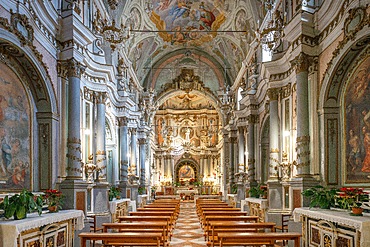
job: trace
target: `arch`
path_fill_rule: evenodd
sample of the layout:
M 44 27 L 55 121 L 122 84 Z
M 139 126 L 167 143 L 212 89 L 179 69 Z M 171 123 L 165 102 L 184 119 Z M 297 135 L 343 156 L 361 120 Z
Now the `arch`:
M 190 178 L 186 177 L 183 179 L 187 180 L 193 177 L 196 181 L 200 181 L 200 174 L 199 165 L 194 159 L 182 158 L 184 159 L 180 159 L 175 166 L 174 181 L 178 183 L 179 182 L 180 182 L 181 175 L 179 175 L 180 170 L 186 166 L 188 166 L 190 175 Z M 192 174 L 190 173 L 195 172 Z M 192 176 L 193 174 L 194 176 L 194 177 Z
M 322 135 L 320 137 L 322 143 L 320 152 L 324 156 L 319 160 L 322 160 L 321 168 L 323 179 L 329 185 L 346 184 L 346 185 L 364 183 L 368 181 L 368 178 L 358 179 L 358 176 L 352 176 L 358 172 L 353 172 L 349 166 L 348 159 L 348 126 L 346 123 L 346 115 L 350 109 L 346 105 L 346 94 L 351 85 L 354 74 L 362 63 L 369 58 L 370 48 L 370 36 L 364 29 L 357 34 L 357 38 L 352 42 L 338 47 L 334 56 L 330 62 L 323 78 L 322 88 L 319 99 L 320 125 Z M 344 150 L 344 152 L 340 152 L 337 150 Z
M 1 61 L 11 69 L 28 90 L 33 108 L 30 118 L 35 120 L 30 127 L 30 135 L 32 139 L 30 142 L 31 156 L 30 163 L 32 178 L 30 184 L 31 190 L 44 190 L 50 188 L 55 187 L 58 178 L 59 162 L 59 156 L 55 154 L 60 151 L 55 143 L 59 143 L 58 135 L 59 121 L 58 104 L 52 82 L 46 66 L 37 52 L 36 47 L 32 46 L 22 45 L 15 35 L 0 28 L 0 47 Z M 47 177 L 50 179 L 39 179 L 42 177 Z M 15 187 L 11 189 L 17 190 Z

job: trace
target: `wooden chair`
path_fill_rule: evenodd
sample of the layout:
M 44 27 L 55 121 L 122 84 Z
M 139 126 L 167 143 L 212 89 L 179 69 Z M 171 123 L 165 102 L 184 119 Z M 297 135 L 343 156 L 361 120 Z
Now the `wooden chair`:
M 288 223 L 290 219 L 291 215 L 292 214 L 282 214 L 281 222 L 281 226 L 276 226 L 276 229 L 281 231 L 282 232 L 288 232 Z
M 87 215 L 86 218 L 88 219 L 88 223 L 90 228 L 90 232 L 103 232 L 104 227 L 99 227 L 97 224 L 97 216 L 92 214 L 91 215 Z M 95 240 L 92 240 L 90 243 L 90 247 L 91 245 L 91 243 L 93 247 L 95 246 Z
M 282 214 L 281 221 L 281 226 L 277 226 L 275 227 L 276 229 L 281 231 L 282 232 L 288 232 L 288 223 L 290 219 L 291 215 L 292 214 Z M 287 242 L 287 240 L 283 240 L 283 245 L 285 246 Z

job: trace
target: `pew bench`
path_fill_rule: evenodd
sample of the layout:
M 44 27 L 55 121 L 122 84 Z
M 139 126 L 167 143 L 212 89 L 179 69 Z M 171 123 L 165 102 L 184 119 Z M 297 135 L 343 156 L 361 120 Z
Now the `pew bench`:
M 257 216 L 206 216 L 206 222 L 204 226 L 203 227 L 204 231 L 207 232 L 210 230 L 210 226 L 211 222 L 220 221 L 227 221 L 237 223 L 235 222 L 244 223 L 248 222 L 257 223 L 259 219 L 259 217 Z
M 276 224 L 273 222 L 256 223 L 252 222 L 247 223 L 239 222 L 232 222 L 228 221 L 224 222 L 220 221 L 216 221 L 214 222 L 210 222 L 210 227 L 208 232 L 206 232 L 207 236 L 206 240 L 208 246 L 214 246 L 219 244 L 218 241 L 218 234 L 221 232 L 225 232 L 223 233 L 230 232 L 266 232 L 267 229 L 269 233 L 270 232 L 275 232 L 275 228 Z
M 101 240 L 105 245 L 118 246 L 154 246 L 161 247 L 161 241 L 162 233 L 150 232 L 146 233 L 142 232 L 139 233 L 135 232 L 111 233 L 103 232 L 104 233 L 88 232 L 84 232 L 79 234 L 81 242 L 81 247 L 86 247 L 86 241 L 97 241 Z
M 260 233 L 250 232 L 231 232 L 221 233 L 218 234 L 219 244 L 220 247 L 227 246 L 250 246 L 248 245 L 256 246 L 260 246 L 264 245 L 269 246 L 275 246 L 276 241 L 290 240 L 294 240 L 294 247 L 300 247 L 300 239 L 302 235 L 296 232 L 264 232 Z
M 170 236 L 168 231 L 167 230 L 167 222 L 165 221 L 161 221 L 159 222 L 149 222 L 141 223 L 137 222 L 133 223 L 104 223 L 102 224 L 104 233 L 105 232 L 154 232 L 158 232 L 162 233 L 161 244 L 161 245 L 166 246 L 170 243 L 167 242 L 170 240 Z

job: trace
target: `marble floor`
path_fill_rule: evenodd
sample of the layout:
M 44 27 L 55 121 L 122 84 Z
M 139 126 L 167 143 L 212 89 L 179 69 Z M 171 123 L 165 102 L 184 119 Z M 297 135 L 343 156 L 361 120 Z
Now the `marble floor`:
M 180 212 L 170 243 L 169 247 L 198 247 L 203 246 L 201 247 L 207 246 L 204 237 L 199 220 L 196 213 L 195 205 L 194 201 L 183 201 L 180 205 Z

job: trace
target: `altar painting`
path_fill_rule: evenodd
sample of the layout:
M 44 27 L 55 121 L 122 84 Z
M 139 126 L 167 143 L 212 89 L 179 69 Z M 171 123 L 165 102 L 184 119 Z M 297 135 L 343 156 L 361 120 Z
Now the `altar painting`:
M 167 31 L 158 33 L 166 42 L 170 42 L 172 44 L 180 44 L 190 42 L 196 43 L 198 45 L 204 42 L 209 41 L 216 36 L 216 32 L 206 32 L 209 31 L 217 31 L 221 25 L 226 20 L 223 9 L 225 4 L 224 1 L 212 1 L 174 0 L 153 0 L 152 2 L 153 8 L 150 17 L 156 26 L 158 30 Z
M 370 176 L 370 58 L 367 58 L 354 72 L 350 79 L 350 83 L 347 88 L 345 96 L 345 134 L 346 158 L 345 162 L 346 174 L 346 183 L 360 183 L 369 182 Z
M 31 183 L 30 140 L 30 104 L 24 87 L 20 80 L 10 68 L 4 64 L 0 62 L 0 139 L 1 143 L 0 160 L 0 190 L 19 190 L 23 188 L 31 189 Z
M 187 165 L 182 165 L 184 166 L 180 167 L 178 174 L 178 178 L 185 181 L 195 177 L 195 172 L 193 168 L 191 166 Z

